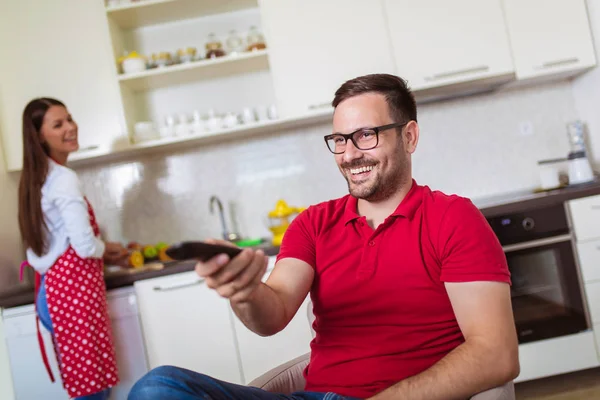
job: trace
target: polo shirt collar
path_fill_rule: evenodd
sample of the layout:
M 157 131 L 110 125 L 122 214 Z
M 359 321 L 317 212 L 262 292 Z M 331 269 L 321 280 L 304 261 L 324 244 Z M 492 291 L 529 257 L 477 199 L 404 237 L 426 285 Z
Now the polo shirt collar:
M 410 220 L 414 215 L 422 202 L 422 193 L 423 187 L 418 185 L 413 178 L 411 188 L 405 197 L 391 215 L 394 216 L 402 216 L 407 218 Z M 345 225 L 360 218 L 357 208 L 358 199 L 353 196 L 349 195 L 346 204 L 344 212 L 344 221 Z

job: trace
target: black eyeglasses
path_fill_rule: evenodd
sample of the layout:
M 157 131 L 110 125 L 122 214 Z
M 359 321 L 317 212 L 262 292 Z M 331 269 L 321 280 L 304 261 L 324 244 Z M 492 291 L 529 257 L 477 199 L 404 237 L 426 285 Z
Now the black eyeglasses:
M 333 154 L 341 154 L 345 152 L 347 141 L 351 140 L 355 147 L 360 150 L 369 150 L 375 148 L 378 144 L 378 138 L 380 132 L 394 128 L 401 127 L 407 124 L 408 122 L 403 123 L 395 123 L 372 128 L 363 128 L 348 134 L 344 134 L 338 133 L 327 135 L 324 138 L 328 148 Z

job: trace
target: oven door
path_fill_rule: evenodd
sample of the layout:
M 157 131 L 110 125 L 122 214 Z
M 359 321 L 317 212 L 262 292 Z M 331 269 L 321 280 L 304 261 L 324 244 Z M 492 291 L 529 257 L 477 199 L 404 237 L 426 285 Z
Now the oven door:
M 511 294 L 513 311 L 519 339 L 519 343 L 523 343 L 567 335 L 587 330 L 589 326 L 584 305 L 577 263 L 571 235 L 562 235 L 555 237 L 511 245 L 504 247 L 512 279 Z

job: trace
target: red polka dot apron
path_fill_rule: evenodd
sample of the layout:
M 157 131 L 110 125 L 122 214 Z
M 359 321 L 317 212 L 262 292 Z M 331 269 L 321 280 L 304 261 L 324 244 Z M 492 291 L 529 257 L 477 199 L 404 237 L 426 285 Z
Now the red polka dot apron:
M 63 385 L 65 389 L 71 397 L 79 397 L 96 393 L 118 384 L 119 380 L 112 338 L 112 330 L 106 303 L 106 290 L 104 280 L 103 263 L 101 259 L 84 259 L 79 257 L 70 246 L 47 272 L 45 282 L 48 306 L 54 332 L 54 345 Z M 90 219 L 95 235 L 99 236 L 99 230 L 92 207 L 86 199 Z

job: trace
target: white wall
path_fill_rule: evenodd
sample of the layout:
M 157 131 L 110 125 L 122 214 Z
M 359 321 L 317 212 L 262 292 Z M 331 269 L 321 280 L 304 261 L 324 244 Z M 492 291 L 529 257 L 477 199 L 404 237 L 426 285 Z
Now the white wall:
M 588 132 L 589 149 L 598 171 L 600 168 L 600 68 L 596 67 L 595 69 L 573 81 L 573 93 L 576 109 L 581 119 L 587 124 Z M 596 54 L 600 61 L 600 1 L 596 0 L 588 0 L 587 2 L 589 17 L 595 44 Z
M 0 290 L 18 283 L 18 271 L 17 267 L 24 256 L 22 249 L 18 226 L 17 213 L 18 208 L 17 193 L 19 175 L 15 173 L 9 173 L 6 171 L 3 153 L 0 145 Z

